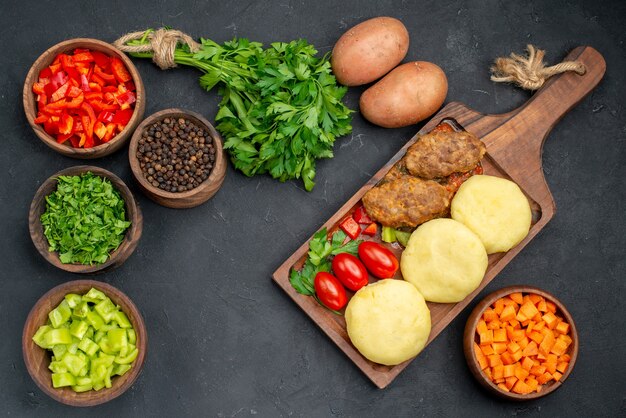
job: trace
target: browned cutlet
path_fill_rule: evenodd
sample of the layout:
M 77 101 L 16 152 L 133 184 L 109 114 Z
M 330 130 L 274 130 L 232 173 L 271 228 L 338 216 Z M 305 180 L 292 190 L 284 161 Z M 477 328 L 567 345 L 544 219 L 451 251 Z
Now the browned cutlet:
M 450 203 L 448 191 L 437 182 L 406 175 L 397 179 L 384 183 L 369 190 L 363 197 L 362 201 L 369 216 L 383 225 L 395 228 L 404 227 L 415 227 L 429 220 L 446 214 Z
M 468 132 L 432 132 L 420 137 L 418 141 L 409 148 L 404 158 L 404 162 L 409 173 L 415 176 L 427 179 L 434 179 L 448 176 L 456 172 L 466 172 L 471 170 L 480 162 L 486 151 L 484 144 L 474 135 Z
M 404 158 L 395 163 L 392 167 L 385 175 L 381 181 L 381 184 L 384 183 L 396 180 L 407 175 L 408 173 L 404 162 Z

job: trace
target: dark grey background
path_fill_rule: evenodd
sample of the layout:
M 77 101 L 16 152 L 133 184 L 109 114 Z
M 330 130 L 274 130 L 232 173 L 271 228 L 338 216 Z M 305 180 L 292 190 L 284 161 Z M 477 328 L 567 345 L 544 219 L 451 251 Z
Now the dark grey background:
M 10 416 L 241 416 L 537 416 L 617 416 L 626 414 L 625 258 L 626 122 L 624 115 L 626 92 L 626 2 L 576 1 L 523 2 L 469 1 L 374 2 L 356 1 L 275 2 L 55 1 L 2 1 L 0 27 L 3 50 L 0 56 L 0 165 L 4 173 L 0 186 L 0 267 L 2 287 L 0 294 L 0 413 Z M 387 130 L 370 125 L 355 113 L 352 135 L 337 141 L 335 158 L 318 163 L 317 186 L 308 194 L 299 182 L 280 183 L 268 177 L 247 178 L 229 166 L 224 187 L 211 201 L 195 209 L 180 211 L 163 208 L 144 198 L 133 182 L 125 151 L 92 162 L 124 178 L 135 193 L 145 215 L 144 234 L 134 255 L 118 270 L 95 277 L 119 287 L 133 299 L 144 315 L 149 333 L 149 350 L 142 376 L 128 392 L 113 402 L 84 411 L 59 404 L 44 395 L 30 379 L 22 360 L 20 340 L 26 314 L 41 295 L 58 284 L 80 278 L 52 268 L 35 250 L 28 235 L 27 211 L 34 192 L 48 176 L 79 161 L 60 156 L 42 144 L 27 124 L 21 102 L 22 83 L 31 64 L 48 47 L 67 38 L 90 37 L 111 41 L 128 31 L 166 25 L 221 42 L 238 35 L 266 43 L 304 37 L 325 54 L 348 27 L 380 14 L 399 17 L 410 31 L 411 43 L 407 60 L 432 60 L 445 70 L 449 79 L 448 101 L 459 100 L 485 113 L 504 113 L 524 103 L 530 94 L 507 85 L 496 85 L 489 80 L 488 67 L 495 57 L 522 50 L 530 42 L 548 50 L 548 61 L 556 63 L 574 46 L 591 44 L 606 57 L 608 71 L 600 86 L 556 126 L 545 144 L 543 161 L 546 177 L 558 206 L 556 217 L 481 294 L 512 284 L 532 284 L 555 293 L 571 309 L 580 333 L 580 357 L 566 385 L 545 399 L 519 404 L 498 401 L 479 389 L 466 367 L 460 342 L 468 308 L 385 390 L 377 390 L 270 279 L 271 273 L 384 164 L 420 127 Z M 201 112 L 212 121 L 219 98 L 215 93 L 206 93 L 197 84 L 199 73 L 192 69 L 161 71 L 148 61 L 135 60 L 147 89 L 147 115 L 164 108 L 179 107 Z M 347 104 L 356 110 L 362 88 L 349 89 Z

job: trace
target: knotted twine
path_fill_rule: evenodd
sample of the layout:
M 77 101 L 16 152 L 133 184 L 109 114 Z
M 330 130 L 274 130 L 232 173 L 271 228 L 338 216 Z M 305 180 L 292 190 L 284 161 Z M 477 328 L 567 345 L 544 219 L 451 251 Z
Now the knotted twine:
M 150 32 L 147 36 L 145 31 L 132 32 L 125 35 L 116 40 L 113 45 L 122 51 L 132 53 L 149 52 L 153 53 L 152 61 L 163 70 L 178 66 L 175 62 L 175 50 L 178 43 L 186 44 L 190 48 L 191 52 L 196 52 L 200 49 L 201 45 L 193 40 L 190 36 L 180 31 L 161 28 L 153 32 Z M 136 45 L 126 45 L 131 41 L 144 39 L 145 36 L 149 42 L 148 44 Z
M 495 82 L 510 82 L 515 84 L 524 89 L 531 90 L 536 90 L 540 88 L 548 78 L 554 75 L 569 71 L 573 71 L 580 75 L 586 74 L 586 67 L 582 63 L 575 61 L 565 61 L 549 67 L 545 67 L 543 60 L 545 54 L 545 50 L 537 49 L 532 45 L 528 44 L 527 46 L 528 58 L 511 52 L 510 57 L 501 57 L 496 59 L 494 64 L 491 68 L 492 75 L 491 80 Z

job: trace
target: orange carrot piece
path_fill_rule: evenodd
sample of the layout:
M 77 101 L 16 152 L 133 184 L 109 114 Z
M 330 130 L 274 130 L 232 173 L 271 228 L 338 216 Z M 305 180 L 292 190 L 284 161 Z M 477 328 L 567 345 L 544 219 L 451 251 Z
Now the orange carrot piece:
M 530 320 L 526 327 L 525 333 L 528 337 L 532 332 L 533 330 L 535 325 L 535 321 L 534 320 Z
M 507 351 L 505 351 L 505 352 L 501 354 L 501 359 L 504 365 L 509 365 L 513 364 L 518 360 L 515 360 L 511 354 Z
M 529 387 L 525 382 L 520 379 L 520 380 L 517 381 L 512 389 L 513 392 L 520 394 L 527 394 L 533 391 L 529 389 Z
M 523 350 L 523 355 L 526 356 L 533 356 L 538 354 L 538 347 L 536 341 L 532 341 L 528 343 L 528 344 Z M 553 349 L 554 351 L 554 346 Z
M 512 341 L 507 346 L 507 351 L 512 354 L 521 349 L 519 345 L 516 342 Z
M 546 372 L 552 374 L 554 374 L 556 371 L 557 363 L 555 362 L 547 362 L 547 361 L 543 363 L 546 368 Z
M 497 365 L 495 366 L 494 366 L 492 371 L 493 373 L 493 379 L 495 380 L 504 378 L 504 366 L 502 365 Z
M 571 356 L 570 355 L 566 353 L 559 357 L 559 360 L 563 362 L 568 362 L 568 364 L 571 360 Z
M 552 333 L 548 333 L 550 334 L 546 334 L 543 340 L 540 344 L 539 349 L 539 353 L 545 356 L 547 356 L 551 351 L 556 341 Z
M 531 391 L 535 391 L 536 390 L 538 386 L 538 382 L 535 378 L 529 377 L 528 377 L 525 382 L 531 390 Z
M 543 322 L 544 320 L 546 324 L 550 329 L 554 329 L 558 323 L 558 319 L 557 318 L 552 312 L 548 312 L 542 316 Z
M 523 303 L 523 296 L 521 292 L 514 292 L 516 293 L 511 293 L 509 296 L 511 299 L 519 305 L 522 305 Z
M 541 331 L 545 328 L 546 324 L 543 320 L 540 320 L 539 322 L 534 325 L 533 330 L 536 331 L 540 332 Z
M 550 351 L 552 353 L 558 356 L 564 354 L 568 346 L 563 340 L 557 339 L 557 340 L 552 347 Z
M 514 376 L 510 376 L 512 377 L 505 378 L 505 384 L 509 390 L 513 387 L 515 383 L 518 379 Z
M 561 363 L 557 363 L 557 365 L 556 370 L 562 373 L 564 373 L 568 366 L 568 363 L 566 362 L 559 362 Z
M 498 343 L 499 342 L 507 342 L 507 340 L 506 329 L 496 329 L 493 334 L 493 338 L 494 342 Z
M 507 344 L 503 342 L 501 343 L 494 343 L 493 342 L 492 347 L 495 353 L 500 355 L 501 354 L 505 353 L 507 348 L 506 345 Z
M 568 346 L 571 344 L 572 340 L 570 336 L 568 335 L 563 334 L 558 336 L 557 340 L 561 340 L 567 344 Z
M 557 381 L 559 381 L 562 376 L 562 373 L 559 373 L 558 371 L 552 374 L 554 379 Z
M 486 358 L 482 351 L 481 352 L 481 347 L 476 343 L 474 343 L 474 349 L 475 355 L 481 369 L 482 370 L 483 370 L 488 367 L 488 363 Z
M 526 339 L 525 331 L 522 329 L 518 329 L 520 330 L 514 330 L 513 334 L 513 338 L 510 338 L 514 341 L 518 342 L 518 343 L 523 340 Z
M 502 390 L 506 392 L 509 392 L 509 388 L 503 383 L 500 383 L 496 386 Z
M 531 301 L 526 301 L 520 308 L 519 313 L 522 313 L 526 318 L 531 319 L 537 314 L 539 313 L 539 312 L 535 306 Z
M 530 371 L 534 364 L 533 360 L 528 357 L 524 357 L 524 358 L 521 364 L 522 368 L 526 370 L 526 371 Z
M 537 312 L 533 317 L 532 319 L 537 323 L 541 321 L 542 314 L 541 316 L 541 314 L 538 310 Z
M 518 343 L 522 349 L 522 350 L 526 348 L 530 341 L 529 340 L 525 335 L 521 340 L 518 341 Z
M 555 328 L 556 331 L 562 334 L 566 334 L 570 331 L 569 330 L 570 327 L 568 323 L 562 321 L 558 323 Z
M 530 372 L 532 375 L 539 376 L 543 375 L 546 371 L 546 367 L 544 366 L 538 365 L 540 366 L 536 365 L 530 369 Z
M 501 314 L 504 308 L 504 302 L 502 299 L 498 299 L 494 304 L 494 311 L 499 315 Z
M 514 362 L 518 362 L 522 357 L 523 356 L 522 351 L 521 349 L 515 352 L 516 353 L 511 354 L 511 356 L 514 361 Z
M 542 385 L 553 379 L 553 376 L 549 373 L 547 372 L 537 378 L 538 383 Z
M 540 295 L 534 294 L 529 294 L 529 300 L 535 305 L 536 305 L 542 301 L 543 300 L 545 300 Z
M 548 312 L 547 304 L 545 300 L 541 300 L 537 305 L 537 309 L 541 312 Z
M 489 380 L 493 380 L 492 378 L 492 374 L 491 369 L 492 368 L 488 367 L 482 371 L 488 376 Z
M 510 365 L 505 365 L 503 368 L 503 375 L 505 378 L 514 377 L 515 373 L 515 366 L 512 364 L 508 364 Z
M 556 304 L 550 301 L 546 301 L 547 309 L 549 312 L 556 313 L 557 309 Z
M 483 345 L 481 346 L 480 347 L 482 352 L 486 357 L 495 353 L 492 347 L 492 345 Z
M 506 322 L 509 321 L 514 320 L 516 316 L 516 312 L 514 307 L 510 305 L 509 305 L 505 307 L 500 315 L 500 321 Z
M 480 337 L 480 334 L 487 332 L 487 326 L 485 321 L 481 319 L 482 320 L 479 320 L 476 330 L 477 333 Z
M 529 338 L 535 342 L 535 343 L 539 344 L 543 341 L 544 337 L 541 333 L 534 331 L 529 335 Z
M 494 354 L 487 357 L 489 365 L 492 368 L 499 365 L 503 365 L 502 361 L 501 360 L 500 355 L 496 354 Z
M 487 344 L 491 344 L 493 341 L 493 330 L 488 330 L 485 332 L 480 334 L 480 344 L 482 345 Z
M 498 314 L 492 309 L 486 309 L 483 314 L 483 319 L 488 323 L 498 318 Z
M 508 305 L 514 306 L 518 304 L 509 297 L 510 296 L 506 296 L 502 298 L 502 300 L 505 306 L 510 306 Z
M 495 319 L 487 323 L 487 326 L 488 330 L 495 330 L 500 328 L 500 321 L 497 319 Z
M 520 329 L 521 327 L 521 325 L 519 321 L 515 319 L 513 319 L 509 321 L 509 324 L 515 329 Z

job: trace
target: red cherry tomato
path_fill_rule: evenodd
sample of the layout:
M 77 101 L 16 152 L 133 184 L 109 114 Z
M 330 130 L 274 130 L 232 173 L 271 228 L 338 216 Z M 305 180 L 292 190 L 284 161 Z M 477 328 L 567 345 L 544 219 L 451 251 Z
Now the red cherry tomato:
M 370 273 L 375 276 L 382 279 L 393 277 L 399 266 L 398 260 L 390 250 L 379 244 L 371 241 L 364 241 L 359 245 L 358 252 L 360 260 L 364 263 Z
M 320 272 L 315 276 L 314 283 L 315 291 L 320 301 L 327 307 L 334 310 L 341 310 L 347 303 L 347 296 L 344 288 L 338 279 L 329 273 L 325 272 Z
M 356 257 L 347 253 L 340 253 L 332 260 L 332 269 L 335 275 L 345 287 L 353 291 L 356 291 L 368 284 L 368 273 L 362 262 Z

